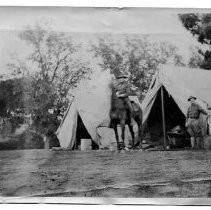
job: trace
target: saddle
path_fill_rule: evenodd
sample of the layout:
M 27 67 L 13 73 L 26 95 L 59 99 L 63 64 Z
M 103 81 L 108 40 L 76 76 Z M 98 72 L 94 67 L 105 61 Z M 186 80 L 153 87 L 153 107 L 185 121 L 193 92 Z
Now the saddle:
M 132 111 L 135 112 L 139 111 L 140 109 L 139 105 L 135 102 L 132 100 L 130 100 L 132 107 Z M 125 107 L 128 109 L 129 109 L 127 103 L 125 103 Z

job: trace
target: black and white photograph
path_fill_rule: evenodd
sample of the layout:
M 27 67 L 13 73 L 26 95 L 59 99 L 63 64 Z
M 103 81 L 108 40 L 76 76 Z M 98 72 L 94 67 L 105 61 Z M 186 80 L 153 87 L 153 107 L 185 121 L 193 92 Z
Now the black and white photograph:
M 148 203 L 165 204 L 165 199 L 168 204 L 179 204 L 173 199 L 182 199 L 183 204 L 210 204 L 211 188 L 211 9 L 142 8 L 92 7 L 30 7 L 0 6 L 0 203 L 13 202 L 82 203 L 115 204 L 140 203 L 142 199 Z

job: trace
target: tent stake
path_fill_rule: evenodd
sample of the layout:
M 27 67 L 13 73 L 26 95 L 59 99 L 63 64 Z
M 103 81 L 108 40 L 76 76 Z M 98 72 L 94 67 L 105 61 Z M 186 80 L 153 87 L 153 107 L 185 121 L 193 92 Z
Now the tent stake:
M 164 143 L 164 149 L 166 149 L 166 132 L 165 123 L 165 119 L 164 104 L 164 97 L 163 90 L 163 86 L 161 86 L 161 99 L 162 113 L 162 125 L 163 129 Z

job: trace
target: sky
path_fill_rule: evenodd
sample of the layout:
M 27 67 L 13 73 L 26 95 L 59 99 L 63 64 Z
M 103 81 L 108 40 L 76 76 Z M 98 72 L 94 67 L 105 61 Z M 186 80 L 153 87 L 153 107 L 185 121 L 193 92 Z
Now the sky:
M 8 73 L 7 67 L 7 63 L 11 61 L 11 57 L 15 52 L 20 58 L 24 58 L 29 52 L 30 48 L 24 42 L 19 39 L 18 34 L 27 25 L 33 25 L 37 23 L 46 24 L 44 23 L 50 24 L 53 30 L 72 33 L 76 40 L 86 43 L 95 38 L 90 34 L 97 33 L 109 33 L 117 35 L 120 34 L 140 34 L 149 34 L 152 41 L 167 41 L 177 46 L 186 63 L 190 56 L 190 47 L 195 45 L 200 46 L 200 45 L 196 40 L 182 25 L 178 18 L 178 13 L 190 12 L 190 10 L 168 9 L 154 9 L 132 8 L 121 9 L 115 8 L 82 8 L 60 7 L 0 7 L 0 73 Z

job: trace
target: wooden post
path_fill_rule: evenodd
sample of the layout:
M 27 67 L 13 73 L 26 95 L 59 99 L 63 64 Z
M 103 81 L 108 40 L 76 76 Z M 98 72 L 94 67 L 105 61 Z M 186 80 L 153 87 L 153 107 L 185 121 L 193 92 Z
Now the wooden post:
M 163 129 L 164 143 L 164 148 L 165 150 L 167 145 L 166 144 L 166 135 L 165 120 L 165 113 L 164 109 L 165 111 L 164 106 L 164 97 L 163 90 L 163 86 L 161 86 L 161 100 L 162 114 L 162 125 Z

